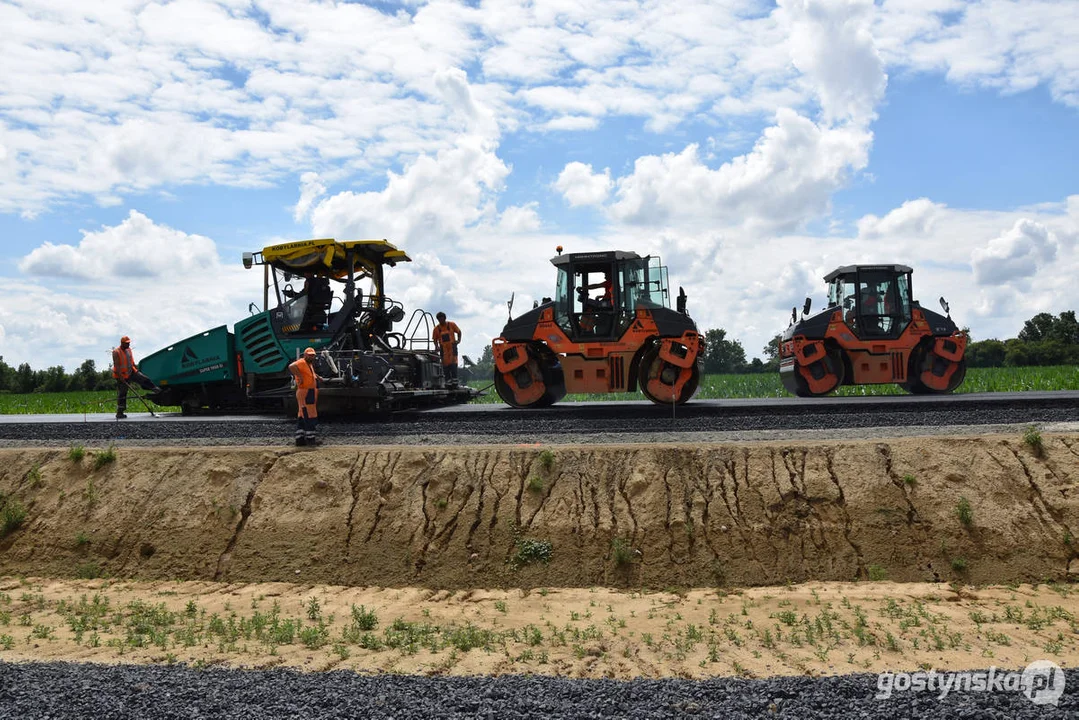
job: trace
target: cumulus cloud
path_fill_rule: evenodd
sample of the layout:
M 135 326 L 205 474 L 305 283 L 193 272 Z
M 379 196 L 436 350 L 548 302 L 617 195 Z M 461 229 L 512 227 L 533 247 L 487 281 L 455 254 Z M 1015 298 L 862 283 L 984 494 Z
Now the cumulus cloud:
M 1034 276 L 1038 269 L 1051 262 L 1056 258 L 1058 246 L 1056 237 L 1044 224 L 1020 218 L 1010 230 L 991 240 L 985 248 L 976 248 L 971 255 L 971 262 L 976 282 L 980 285 L 1002 285 L 1024 281 Z
M 594 173 L 591 165 L 575 161 L 567 164 L 562 170 L 554 184 L 554 188 L 561 193 L 570 206 L 597 205 L 606 201 L 613 185 L 609 169 L 605 168 L 602 173 Z
M 872 133 L 852 126 L 823 127 L 787 108 L 777 113 L 775 125 L 766 129 L 752 151 L 713 170 L 700 161 L 697 144 L 690 145 L 681 152 L 638 158 L 633 173 L 617 180 L 616 200 L 610 206 L 610 215 L 619 222 L 637 225 L 661 225 L 677 219 L 680 224 L 694 226 L 744 223 L 777 231 L 789 231 L 828 211 L 831 194 L 844 185 L 851 172 L 866 167 Z
M 300 197 L 293 209 L 293 218 L 298 222 L 306 218 L 316 200 L 325 194 L 327 189 L 316 172 L 304 172 L 300 178 Z
M 873 30 L 883 58 L 890 64 L 923 72 L 942 72 L 953 83 L 989 88 L 1008 93 L 1020 92 L 1044 83 L 1056 101 L 1075 107 L 1079 106 L 1079 57 L 1071 50 L 1079 40 L 1079 17 L 1072 2 L 1051 0 L 920 0 L 917 4 L 901 0 L 885 0 L 876 18 Z
M 790 51 L 795 66 L 805 75 L 820 101 L 825 122 L 852 120 L 863 124 L 874 116 L 874 107 L 883 95 L 887 79 L 871 32 L 874 9 L 873 0 L 780 0 L 781 20 L 790 27 Z
M 500 214 L 498 222 L 498 227 L 501 231 L 512 234 L 534 231 L 540 229 L 541 223 L 537 210 L 537 203 L 533 202 L 523 206 L 513 206 L 505 208 Z
M 122 280 L 126 278 L 170 278 L 180 275 L 204 272 L 218 266 L 216 246 L 209 238 L 187 233 L 157 224 L 138 211 L 132 210 L 121 224 L 96 231 L 83 231 L 82 240 L 76 245 L 45 243 L 31 252 L 19 262 L 19 270 L 32 276 L 76 278 L 91 280 Z
M 406 167 L 402 173 L 388 172 L 385 189 L 361 193 L 345 191 L 320 200 L 311 210 L 312 226 L 316 235 L 338 237 L 385 237 L 420 248 L 445 250 L 464 234 L 467 227 L 494 214 L 493 193 L 500 189 L 509 169 L 497 156 L 489 142 L 474 136 L 463 136 L 454 148 L 441 151 L 434 157 L 422 156 Z
M 101 368 L 108 366 L 109 351 L 124 333 L 133 337 L 139 358 L 184 337 L 246 317 L 248 301 L 261 301 L 262 274 L 245 271 L 239 261 L 222 265 L 214 240 L 161 224 L 134 210 L 120 224 L 82 232 L 82 240 L 73 244 L 45 242 L 18 262 L 25 276 L 7 281 L 8 296 L 0 306 L 0 324 L 5 330 L 3 354 L 8 362 L 21 358 L 36 367 L 61 363 L 70 370 L 89 357 Z
M 870 213 L 857 221 L 858 234 L 866 239 L 889 238 L 894 239 L 898 236 L 923 236 L 932 232 L 935 222 L 945 207 L 926 198 L 918 199 L 904 202 L 900 207 L 889 212 L 882 219 Z

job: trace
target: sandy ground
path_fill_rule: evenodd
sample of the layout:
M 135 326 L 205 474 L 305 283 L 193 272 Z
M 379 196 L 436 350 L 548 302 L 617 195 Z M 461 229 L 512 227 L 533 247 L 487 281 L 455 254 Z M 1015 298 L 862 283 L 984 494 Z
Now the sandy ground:
M 0 450 L 0 501 L 25 509 L 25 520 L 0 536 L 0 573 L 50 576 L 308 583 L 448 589 L 616 586 L 626 589 L 762 585 L 865 579 L 982 584 L 1074 579 L 1079 551 L 1079 436 L 1046 433 L 1038 450 L 1020 436 L 906 438 L 893 440 L 628 445 L 419 447 L 333 447 L 310 451 L 275 448 L 121 448 L 90 448 L 80 460 L 64 449 Z
M 819 675 L 924 669 L 1017 668 L 1043 657 L 1072 668 L 1079 657 L 1079 590 L 1066 585 L 967 587 L 917 583 L 817 583 L 726 591 L 626 592 L 608 588 L 555 588 L 518 591 L 355 588 L 277 583 L 235 584 L 193 582 L 67 581 L 0 578 L 0 660 L 66 660 L 111 663 L 179 663 L 256 668 L 283 666 L 313 671 L 340 668 L 364 672 L 473 675 L 521 673 L 597 678 Z
M 1079 655 L 1079 596 L 1071 583 L 1079 570 L 1079 435 L 1048 432 L 1036 440 L 1006 435 L 875 440 L 531 446 L 266 448 L 88 448 L 84 454 L 57 448 L 0 449 L 0 659 L 171 663 L 429 674 L 539 674 L 612 678 L 807 675 L 941 668 L 1020 667 L 1042 657 L 1071 668 Z

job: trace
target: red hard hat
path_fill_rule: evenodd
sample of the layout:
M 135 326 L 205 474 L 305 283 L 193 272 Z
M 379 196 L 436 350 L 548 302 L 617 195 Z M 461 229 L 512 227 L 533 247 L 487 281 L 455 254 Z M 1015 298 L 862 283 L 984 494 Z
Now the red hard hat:
M 130 337 L 125 335 L 125 336 L 121 337 L 120 342 L 123 343 L 130 343 L 131 341 Z
M 307 356 L 316 356 L 316 352 L 313 347 L 309 347 L 304 350 L 304 355 Z

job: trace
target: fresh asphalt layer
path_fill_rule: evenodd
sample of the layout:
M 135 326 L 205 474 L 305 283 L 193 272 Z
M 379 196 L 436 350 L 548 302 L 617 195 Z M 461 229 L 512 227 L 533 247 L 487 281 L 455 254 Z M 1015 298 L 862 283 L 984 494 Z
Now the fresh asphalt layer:
M 1023 405 L 1041 408 L 1079 408 L 1079 391 L 1030 391 L 1025 392 L 974 393 L 943 395 L 914 395 L 802 398 L 791 397 L 771 398 L 739 398 L 695 400 L 678 407 L 660 406 L 647 401 L 565 402 L 543 409 L 516 409 L 500 403 L 471 403 L 415 410 L 404 410 L 393 414 L 391 421 L 406 419 L 416 421 L 429 416 L 438 423 L 445 414 L 458 418 L 473 416 L 487 418 L 500 414 L 499 423 L 506 418 L 560 416 L 583 416 L 598 418 L 632 415 L 644 418 L 663 416 L 700 417 L 729 415 L 750 410 L 775 414 L 798 412 L 859 412 L 883 409 L 897 410 L 936 408 L 945 409 Z M 173 412 L 129 412 L 127 421 L 117 420 L 113 413 L 23 414 L 0 415 L 0 425 L 59 423 L 192 422 L 278 422 L 285 416 L 274 414 L 209 414 L 185 415 Z M 363 417 L 337 418 L 353 422 Z

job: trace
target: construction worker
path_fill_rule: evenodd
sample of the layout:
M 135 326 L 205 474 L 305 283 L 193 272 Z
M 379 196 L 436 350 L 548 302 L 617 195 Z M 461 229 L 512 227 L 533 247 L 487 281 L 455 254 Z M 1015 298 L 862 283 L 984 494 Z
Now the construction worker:
M 160 388 L 149 378 L 140 372 L 134 362 L 130 345 L 131 341 L 130 337 L 125 335 L 120 340 L 120 345 L 112 350 L 112 375 L 117 383 L 117 419 L 126 419 L 127 394 L 131 382 L 135 382 L 144 389 L 155 393 L 162 392 Z
M 295 380 L 298 409 L 295 442 L 296 446 L 317 446 L 323 444 L 317 437 L 317 414 L 318 382 L 320 378 L 315 371 L 316 352 L 312 347 L 305 348 L 302 358 L 288 365 L 288 370 Z
M 442 360 L 444 375 L 447 385 L 458 385 L 458 365 L 457 348 L 462 336 L 460 328 L 453 321 L 448 321 L 445 312 L 439 312 L 435 315 L 439 323 L 433 330 L 433 340 L 437 343 Z
M 613 284 L 609 272 L 604 272 L 604 279 L 600 282 L 586 286 L 587 291 L 598 288 L 603 288 L 603 294 L 592 302 L 599 303 L 598 307 L 611 308 L 613 303 Z

